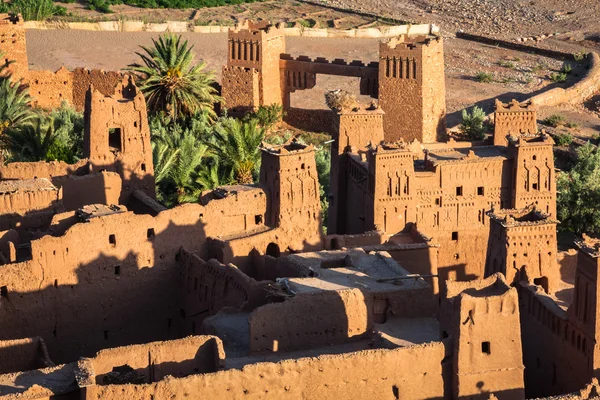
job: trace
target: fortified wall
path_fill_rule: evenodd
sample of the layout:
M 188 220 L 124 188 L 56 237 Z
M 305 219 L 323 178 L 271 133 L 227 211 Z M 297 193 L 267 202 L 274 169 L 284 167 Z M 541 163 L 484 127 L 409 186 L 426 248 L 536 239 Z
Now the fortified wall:
M 321 57 L 314 59 L 305 56 L 293 57 L 285 53 L 285 36 L 283 26 L 260 22 L 245 21 L 228 31 L 228 54 L 227 65 L 223 67 L 222 93 L 226 107 L 235 114 L 240 114 L 273 104 L 281 104 L 286 111 L 290 108 L 290 94 L 294 92 L 314 88 L 318 74 L 360 77 L 360 93 L 379 99 L 384 115 L 385 138 L 389 141 L 404 139 L 410 141 L 416 139 L 423 143 L 435 142 L 445 137 L 445 99 L 443 53 L 443 39 L 435 34 L 424 36 L 412 36 L 404 35 L 381 44 L 379 62 L 364 63 L 356 60 L 350 62 L 340 59 L 331 61 Z
M 29 70 L 26 43 L 26 33 L 23 20 L 20 15 L 14 16 L 7 14 L 0 14 L 0 49 L 6 62 L 10 63 L 8 70 L 15 81 L 19 80 L 26 85 L 35 105 L 47 109 L 57 108 L 64 102 L 71 104 L 79 111 L 83 111 L 85 104 L 85 95 L 90 85 L 94 85 L 101 93 L 108 96 L 112 95 L 114 87 L 124 78 L 120 72 L 108 72 L 100 70 L 91 70 L 80 68 L 70 71 L 63 67 L 56 71 L 36 70 Z

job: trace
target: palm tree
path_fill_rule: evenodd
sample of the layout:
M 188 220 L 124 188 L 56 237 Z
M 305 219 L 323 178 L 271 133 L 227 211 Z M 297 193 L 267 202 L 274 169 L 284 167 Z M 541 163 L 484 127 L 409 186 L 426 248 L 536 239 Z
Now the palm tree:
M 11 77 L 6 70 L 14 61 L 9 61 L 0 65 L 0 135 L 7 129 L 24 123 L 33 119 L 35 115 L 30 106 L 31 99 L 25 87 L 19 82 L 12 82 Z M 3 58 L 5 52 L 0 52 L 0 58 Z
M 264 129 L 259 127 L 256 120 L 245 121 L 241 121 L 231 118 L 226 118 L 215 129 L 214 133 L 207 143 L 211 151 L 219 161 L 223 167 L 228 169 L 229 173 L 229 177 L 239 184 L 248 184 L 253 183 L 258 171 L 260 160 L 260 152 L 259 147 L 264 137 Z
M 181 36 L 166 34 L 153 41 L 153 47 L 140 46 L 146 53 L 135 53 L 142 58 L 144 65 L 136 63 L 130 65 L 129 70 L 138 74 L 138 85 L 145 96 L 150 111 L 155 113 L 164 111 L 174 118 L 182 117 L 206 110 L 214 117 L 213 103 L 221 101 L 214 86 L 214 76 L 213 72 L 203 72 L 207 64 L 203 63 L 192 66 L 194 57 L 193 46 L 188 46 L 188 40 L 181 42 Z
M 2 147 L 8 151 L 14 161 L 24 161 L 29 162 L 46 160 L 50 150 L 58 139 L 54 129 L 53 121 L 44 121 L 42 117 L 38 117 L 35 123 L 25 125 L 7 130 L 1 138 Z

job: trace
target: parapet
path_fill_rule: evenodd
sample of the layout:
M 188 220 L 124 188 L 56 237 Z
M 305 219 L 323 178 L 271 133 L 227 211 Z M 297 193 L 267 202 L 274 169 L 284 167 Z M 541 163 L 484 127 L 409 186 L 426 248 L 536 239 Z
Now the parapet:
M 539 146 L 540 145 L 552 145 L 556 144 L 552 138 L 546 131 L 542 130 L 541 133 L 531 134 L 527 135 L 523 134 L 517 137 L 511 136 L 510 135 L 509 140 L 512 145 L 516 147 L 531 145 Z
M 464 294 L 474 297 L 481 297 L 500 296 L 504 295 L 513 289 L 506 281 L 503 274 L 497 273 L 481 280 L 467 281 L 454 281 L 450 280 L 446 282 L 446 297 L 449 301 Z
M 413 50 L 424 46 L 427 47 L 431 45 L 436 45 L 442 43 L 442 37 L 438 35 L 423 35 L 415 36 L 405 35 L 401 35 L 398 37 L 393 38 L 380 42 L 380 52 L 382 52 L 386 49 L 397 49 L 399 48 Z
M 280 156 L 282 156 L 302 153 L 306 153 L 314 151 L 314 147 L 312 144 L 308 145 L 301 143 L 294 137 L 287 142 L 281 145 L 271 145 L 267 143 L 263 142 L 259 148 L 265 153 Z
M 495 98 L 495 108 L 496 112 L 518 112 L 531 111 L 535 111 L 534 103 L 530 100 L 523 102 L 519 102 L 518 100 L 514 99 L 507 103 L 503 103 L 503 102 Z
M 594 258 L 600 258 L 600 238 L 593 237 L 583 234 L 581 240 L 576 240 L 575 243 L 579 249 Z
M 559 221 L 552 219 L 549 214 L 537 209 L 534 204 L 530 206 L 522 209 L 507 209 L 497 210 L 493 209 L 487 213 L 491 220 L 500 224 L 504 227 L 509 228 L 523 226 L 532 226 L 554 224 L 558 224 Z
M 238 22 L 234 27 L 229 30 L 229 34 L 240 38 L 240 34 L 244 36 L 255 36 L 259 35 L 264 38 L 279 36 L 284 36 L 284 26 L 282 23 L 272 24 L 271 22 L 262 20 L 255 22 L 251 20 L 244 20 Z

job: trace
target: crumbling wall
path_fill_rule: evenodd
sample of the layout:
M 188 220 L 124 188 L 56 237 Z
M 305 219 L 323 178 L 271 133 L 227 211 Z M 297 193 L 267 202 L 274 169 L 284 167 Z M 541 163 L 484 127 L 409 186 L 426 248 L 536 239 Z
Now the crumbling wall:
M 107 204 L 105 205 L 119 204 L 119 198 L 121 194 L 122 186 L 122 181 L 120 176 L 113 172 L 103 171 L 101 172 L 82 176 L 70 175 L 53 179 L 53 182 L 62 189 L 62 199 L 65 210 L 75 210 L 89 204 Z
M 237 113 L 242 113 L 254 111 L 260 106 L 259 83 L 260 78 L 259 73 L 256 69 L 237 67 L 223 67 L 222 76 L 222 95 L 225 106 L 230 107 L 232 112 Z
M 233 265 L 224 265 L 213 259 L 207 262 L 183 248 L 179 255 L 178 262 L 182 271 L 180 279 L 181 309 L 186 317 L 184 324 L 184 331 L 194 333 L 198 331 L 204 318 L 214 315 L 224 307 L 240 308 L 245 307 L 251 308 L 258 303 L 262 303 L 264 295 L 262 289 L 264 285 L 260 284 L 242 272 Z
M 31 260 L 0 266 L 0 321 L 0 338 L 43 336 L 53 361 L 61 362 L 95 354 L 99 349 L 138 342 L 161 340 L 180 335 L 183 319 L 180 314 L 179 295 L 179 266 L 175 258 L 182 246 L 192 251 L 199 251 L 205 239 L 204 229 L 200 220 L 201 206 L 189 203 L 160 213 L 155 217 L 125 213 L 93 218 L 86 223 L 75 224 L 60 237 L 46 236 L 31 242 Z
M 29 88 L 29 93 L 33 99 L 33 105 L 40 108 L 49 109 L 56 108 L 60 106 L 62 102 L 66 102 L 72 105 L 73 95 L 73 74 L 63 67 L 55 72 L 43 70 L 31 70 L 27 72 L 26 82 Z
M 38 337 L 30 338 L 10 340 L 0 340 L 0 360 L 3 360 L 0 364 L 0 374 L 21 371 L 27 371 L 45 367 L 49 367 L 54 365 L 48 357 L 44 341 Z
M 191 336 L 183 339 L 148 343 L 108 349 L 99 351 L 94 358 L 89 360 L 95 376 L 95 382 L 99 385 L 105 385 L 111 383 L 111 374 L 117 369 L 133 370 L 138 377 L 143 377 L 145 383 L 157 382 L 169 375 L 173 377 L 184 377 L 193 374 L 215 372 L 222 366 L 225 356 L 221 340 L 213 336 Z
M 208 374 L 195 375 L 180 379 L 170 379 L 147 385 L 130 385 L 90 386 L 83 389 L 84 399 L 138 399 L 180 397 L 193 393 L 204 398 L 217 399 L 225 396 L 235 399 L 255 397 L 265 400 L 298 399 L 339 399 L 358 400 L 367 397 L 375 399 L 412 398 L 440 399 L 444 397 L 444 385 L 442 377 L 442 361 L 445 352 L 443 343 L 435 342 L 427 344 L 389 350 L 370 350 L 338 355 L 324 355 L 317 358 L 304 358 L 271 363 L 260 363 L 248 365 L 239 370 L 234 369 Z
M 42 161 L 36 162 L 16 162 L 0 166 L 0 179 L 5 180 L 44 178 L 52 180 L 52 178 L 73 174 L 79 175 L 87 173 L 87 168 L 88 160 L 83 159 L 74 164 L 70 164 L 60 161 L 54 161 L 46 162 Z
M 86 93 L 91 85 L 102 94 L 106 96 L 112 95 L 117 84 L 122 81 L 124 75 L 116 71 L 107 71 L 95 69 L 90 70 L 82 68 L 77 68 L 72 73 L 72 79 L 73 83 L 72 88 L 71 102 L 78 111 L 83 111 L 85 106 L 85 99 Z

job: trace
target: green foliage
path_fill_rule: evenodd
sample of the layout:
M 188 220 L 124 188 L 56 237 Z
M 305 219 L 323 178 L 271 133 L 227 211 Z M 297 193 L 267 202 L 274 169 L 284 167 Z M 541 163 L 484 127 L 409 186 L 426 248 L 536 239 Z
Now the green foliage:
M 543 71 L 547 69 L 547 66 L 543 64 L 538 64 L 531 68 L 532 73 L 537 74 L 538 74 Z
M 479 72 L 475 77 L 475 79 L 479 82 L 486 83 L 490 83 L 494 81 L 494 79 L 493 74 L 484 72 Z
M 96 10 L 107 13 L 111 13 L 110 6 L 113 5 L 124 4 L 144 8 L 175 8 L 179 9 L 194 8 L 201 8 L 250 3 L 264 0 L 86 0 L 89 9 Z M 69 0 L 65 1 L 62 2 L 70 2 Z
M 566 118 L 560 115 L 555 114 L 550 116 L 543 120 L 544 124 L 549 126 L 556 127 L 563 125 L 566 123 Z
M 51 111 L 47 117 L 53 122 L 54 131 L 56 135 L 55 146 L 51 148 L 45 160 L 53 160 L 64 161 L 71 164 L 84 157 L 83 156 L 84 118 L 83 113 L 78 112 L 64 101 L 59 108 Z
M 513 69 L 516 67 L 514 63 L 512 61 L 504 60 L 500 60 L 498 64 L 503 67 L 511 69 Z
M 560 71 L 561 73 L 568 74 L 572 73 L 572 69 L 573 69 L 571 64 L 566 62 L 564 62 L 562 66 Z
M 266 106 L 260 106 L 255 112 L 247 114 L 244 118 L 247 122 L 252 119 L 256 119 L 260 127 L 264 128 L 265 132 L 270 132 L 273 127 L 282 120 L 285 115 L 282 105 L 278 104 L 273 104 Z
M 166 34 L 153 41 L 153 47 L 141 46 L 146 54 L 136 53 L 142 58 L 144 65 L 132 64 L 129 69 L 138 75 L 138 85 L 146 98 L 148 108 L 151 113 L 167 112 L 172 118 L 177 118 L 189 116 L 199 112 L 208 111 L 214 117 L 213 104 L 221 100 L 214 86 L 214 77 L 212 73 L 204 72 L 205 64 L 203 63 L 191 66 L 194 59 L 193 46 L 188 46 L 187 40 L 182 42 L 181 37 L 170 34 Z
M 17 127 L 33 119 L 35 115 L 29 105 L 31 99 L 25 87 L 18 82 L 13 83 L 9 77 L 0 77 L 0 135 L 4 130 Z
M 53 0 L 13 0 L 7 8 L 13 13 L 21 13 L 24 20 L 28 21 L 32 20 L 41 21 L 45 20 L 55 15 L 62 15 L 66 14 L 65 7 L 55 6 Z
M 557 146 L 567 146 L 571 144 L 573 140 L 573 138 L 571 134 L 565 133 L 562 133 L 555 135 L 555 142 Z
M 331 156 L 330 147 L 324 146 L 316 149 L 315 156 L 316 165 L 318 176 L 320 191 L 320 200 L 322 212 L 322 225 L 326 231 L 328 216 L 330 181 L 330 170 Z
M 555 83 L 559 83 L 566 82 L 567 78 L 567 74 L 562 72 L 558 73 L 554 73 L 550 74 L 550 80 Z
M 470 112 L 466 109 L 462 109 L 462 121 L 459 128 L 461 133 L 466 136 L 470 140 L 482 140 L 485 136 L 485 125 L 484 127 L 485 112 L 479 106 L 474 106 Z
M 577 160 L 570 171 L 560 173 L 557 182 L 557 207 L 558 217 L 561 222 L 560 227 L 579 235 L 583 233 L 600 233 L 600 211 L 597 206 L 600 202 L 600 154 L 595 146 L 589 143 L 577 149 Z
M 18 161 L 25 162 L 42 161 L 46 160 L 51 151 L 55 153 L 61 153 L 55 142 L 57 138 L 53 123 L 40 116 L 33 122 L 19 127 L 6 130 L 1 139 L 2 147 L 10 153 L 9 161 Z
M 581 63 L 585 60 L 587 53 L 582 51 L 582 52 L 575 53 L 573 54 L 573 58 L 576 62 Z
M 242 121 L 232 118 L 224 118 L 216 124 L 213 134 L 206 142 L 213 155 L 218 159 L 221 166 L 225 171 L 225 176 L 229 179 L 239 184 L 246 184 L 253 183 L 258 176 L 260 161 L 260 152 L 259 147 L 264 137 L 265 132 L 263 128 L 259 126 L 257 120 Z

